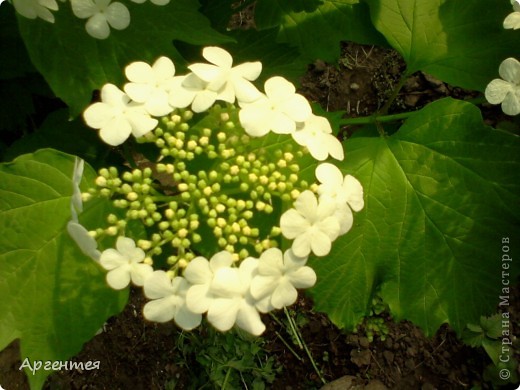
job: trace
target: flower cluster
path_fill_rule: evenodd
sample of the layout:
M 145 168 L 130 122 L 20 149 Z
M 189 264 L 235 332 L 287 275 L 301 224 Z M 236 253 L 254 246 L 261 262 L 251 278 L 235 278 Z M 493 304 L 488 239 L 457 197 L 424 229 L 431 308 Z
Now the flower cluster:
M 202 55 L 209 63 L 191 64 L 187 75 L 176 76 L 174 63 L 162 56 L 152 65 L 141 62 L 132 63 L 124 69 L 128 81 L 121 89 L 109 83 L 101 89 L 101 101 L 88 107 L 83 114 L 86 124 L 100 131 L 101 138 L 111 145 L 119 145 L 133 133 L 139 149 L 141 144 L 155 146 L 155 156 L 148 147 L 147 158 L 134 152 L 139 167 L 122 173 L 114 167 L 100 169 L 95 185 L 83 197 L 108 197 L 117 211 L 109 214 L 106 219 L 108 226 L 87 232 L 77 220 L 80 172 L 74 174 L 75 187 L 72 202 L 73 220 L 82 232 L 69 232 L 86 254 L 91 255 L 94 241 L 107 237 L 117 237 L 114 247 L 97 254 L 100 265 L 107 270 L 107 282 L 113 289 L 123 289 L 131 283 L 142 287 L 150 301 L 144 306 L 144 316 L 149 320 L 161 322 L 173 320 L 187 331 L 199 325 L 203 314 L 218 330 L 225 331 L 236 325 L 257 336 L 265 330 L 260 314 L 293 304 L 297 298 L 297 289 L 313 287 L 317 275 L 306 264 L 309 255 L 326 256 L 331 250 L 333 240 L 351 230 L 354 213 L 364 208 L 362 185 L 353 177 L 344 174 L 334 165 L 323 161 L 330 157 L 343 160 L 343 147 L 334 135 L 327 119 L 313 114 L 309 103 L 286 78 L 275 76 L 264 82 L 265 92 L 258 91 L 252 82 L 259 76 L 262 66 L 260 62 L 249 62 L 233 66 L 233 58 L 222 48 L 206 47 Z M 133 241 L 128 226 L 137 222 L 145 226 L 147 237 Z M 302 169 L 313 165 L 313 159 L 320 162 L 314 172 Z M 285 252 L 278 248 L 290 246 Z
M 122 2 L 107 0 L 70 0 L 72 11 L 74 15 L 80 19 L 87 19 L 85 27 L 87 33 L 91 36 L 97 39 L 106 39 L 110 34 L 110 28 L 118 30 L 124 30 L 129 26 L 131 18 L 128 8 Z M 13 0 L 13 4 L 17 12 L 23 16 L 30 19 L 40 18 L 50 23 L 54 23 L 55 19 L 54 14 L 50 11 L 58 11 L 59 8 L 56 0 Z M 150 0 L 153 4 L 161 6 L 168 4 L 170 0 Z M 142 3 L 146 0 L 131 0 L 136 3 Z

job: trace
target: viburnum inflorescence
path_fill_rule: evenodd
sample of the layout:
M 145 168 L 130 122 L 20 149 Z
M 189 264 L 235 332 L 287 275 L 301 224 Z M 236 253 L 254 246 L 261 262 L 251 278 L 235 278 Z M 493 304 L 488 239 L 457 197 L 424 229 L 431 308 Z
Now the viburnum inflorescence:
M 162 322 L 172 320 L 185 329 L 191 329 L 199 324 L 203 313 L 217 329 L 224 331 L 236 325 L 257 336 L 265 329 L 259 314 L 293 304 L 296 299 L 296 288 L 311 288 L 317 279 L 314 271 L 306 265 L 308 255 L 325 256 L 330 252 L 333 241 L 352 227 L 352 212 L 364 208 L 362 185 L 350 175 L 345 176 L 331 163 L 315 164 L 328 158 L 343 159 L 343 149 L 326 118 L 315 116 L 306 100 L 289 81 L 277 76 L 265 81 L 266 95 L 257 90 L 252 83 L 260 73 L 261 63 L 245 63 L 234 66 L 230 54 L 217 47 L 204 48 L 203 55 L 212 64 L 194 64 L 188 67 L 192 73 L 174 77 L 175 67 L 163 56 L 151 66 L 141 62 L 128 65 L 125 71 L 130 81 L 124 88 L 128 95 L 114 86 L 123 105 L 114 110 L 111 105 L 112 97 L 102 94 L 102 102 L 92 104 L 84 113 L 85 120 L 91 127 L 99 129 L 102 139 L 113 145 L 121 143 L 133 133 L 136 138 L 131 165 L 139 167 L 121 172 L 114 167 L 101 169 L 93 187 L 82 198 L 108 198 L 115 209 L 106 216 L 106 225 L 87 232 L 79 223 L 76 210 L 83 205 L 74 195 L 72 236 L 87 255 L 95 254 L 101 266 L 108 270 L 107 283 L 115 289 L 125 288 L 130 282 L 144 287 L 145 295 L 153 300 L 143 308 L 146 319 Z M 98 255 L 97 243 L 106 238 L 117 237 L 116 249 L 107 248 Z M 145 131 L 141 124 L 157 122 L 152 129 Z M 316 173 L 302 171 L 317 165 Z M 131 226 L 142 226 L 138 234 Z M 76 169 L 75 184 L 81 175 Z

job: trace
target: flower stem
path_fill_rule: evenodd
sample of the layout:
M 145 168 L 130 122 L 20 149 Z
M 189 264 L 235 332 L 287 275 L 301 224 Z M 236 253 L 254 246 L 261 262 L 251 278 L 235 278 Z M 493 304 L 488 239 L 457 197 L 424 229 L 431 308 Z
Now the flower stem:
M 291 330 L 297 341 L 299 345 L 300 349 L 304 349 L 315 371 L 319 377 L 322 383 L 326 384 L 327 382 L 323 376 L 312 356 L 312 355 L 306 344 L 293 319 L 290 315 L 286 307 L 284 307 L 284 311 L 288 320 Z
M 408 112 L 389 115 L 383 115 L 379 116 L 377 113 L 371 116 L 366 117 L 350 118 L 346 118 L 341 120 L 340 125 L 349 125 L 370 124 L 396 121 L 407 118 L 415 112 L 413 110 L 412 112 Z

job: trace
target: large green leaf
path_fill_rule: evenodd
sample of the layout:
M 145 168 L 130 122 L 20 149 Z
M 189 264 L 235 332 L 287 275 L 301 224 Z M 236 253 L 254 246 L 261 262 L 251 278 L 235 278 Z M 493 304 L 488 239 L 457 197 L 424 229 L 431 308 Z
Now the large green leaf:
M 280 30 L 278 40 L 298 47 L 304 57 L 310 60 L 320 59 L 332 62 L 338 59 L 340 54 L 340 41 L 348 40 L 360 43 L 369 44 L 387 45 L 386 41 L 374 28 L 370 21 L 368 8 L 365 3 L 360 3 L 356 0 L 338 0 L 332 1 L 310 0 L 297 2 L 288 0 L 258 0 L 255 9 L 255 22 L 260 29 L 269 28 L 280 26 Z
M 503 30 L 502 21 L 513 10 L 509 1 L 482 0 L 367 0 L 370 7 L 370 12 L 373 23 L 395 49 L 402 54 L 408 65 L 407 75 L 419 70 L 427 72 L 451 84 L 471 89 L 483 91 L 490 80 L 498 76 L 498 67 L 501 61 L 515 53 L 520 53 L 520 41 L 517 34 L 511 30 Z
M 388 304 L 395 319 L 408 319 L 419 325 L 430 335 L 443 323 L 448 322 L 459 332 L 469 323 L 478 323 L 480 317 L 493 311 L 501 294 L 502 278 L 501 250 L 503 237 L 509 237 L 510 242 L 516 242 L 520 217 L 520 139 L 516 136 L 485 126 L 477 108 L 470 104 L 446 98 L 434 103 L 413 114 L 393 136 L 368 138 L 359 136 L 346 142 L 346 159 L 342 165 L 344 173 L 354 174 L 364 187 L 366 201 L 364 210 L 356 215 L 352 231 L 338 239 L 329 257 L 311 261 L 318 275 L 318 284 L 311 290 L 318 310 L 326 312 L 338 326 L 352 328 L 368 310 L 373 294 L 378 292 Z M 514 263 L 509 278 L 512 283 L 519 270 Z
M 232 40 L 211 28 L 208 20 L 198 12 L 199 2 L 191 0 L 175 0 L 164 6 L 156 6 L 149 2 L 139 4 L 124 2 L 131 14 L 131 23 L 127 29 L 120 31 L 112 29 L 109 38 L 102 40 L 94 39 L 85 32 L 85 20 L 80 20 L 73 15 L 68 3 L 60 4 L 60 9 L 55 15 L 56 23 L 52 24 L 39 20 L 31 20 L 18 16 L 20 30 L 33 64 L 40 71 L 56 94 L 70 106 L 72 115 L 77 115 L 91 100 L 92 91 L 109 82 L 120 86 L 124 81 L 123 68 L 132 61 L 146 61 L 150 63 L 162 55 L 168 56 L 182 64 L 182 60 L 172 44 L 173 39 L 199 45 L 224 43 Z
M 31 366 L 36 361 L 65 361 L 80 350 L 84 342 L 93 337 L 96 332 L 107 318 L 120 311 L 127 297 L 127 292 L 116 292 L 107 287 L 102 268 L 81 252 L 66 231 L 66 225 L 71 216 L 70 202 L 72 191 L 72 175 L 75 157 L 48 149 L 19 157 L 13 162 L 0 165 L 0 275 L 0 313 L 0 351 L 16 338 L 21 339 L 21 358 L 29 358 Z M 33 373 L 26 369 L 32 389 L 40 388 L 46 378 L 52 371 L 40 370 Z M 95 176 L 94 170 L 86 166 L 82 187 Z M 88 209 L 83 215 L 88 219 Z

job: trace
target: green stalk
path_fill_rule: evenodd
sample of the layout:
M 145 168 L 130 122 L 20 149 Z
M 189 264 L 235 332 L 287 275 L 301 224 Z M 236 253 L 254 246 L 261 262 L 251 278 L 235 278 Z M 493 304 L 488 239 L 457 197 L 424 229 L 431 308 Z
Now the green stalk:
M 284 311 L 288 320 L 290 326 L 292 331 L 298 342 L 300 349 L 304 349 L 311 362 L 312 365 L 315 371 L 318 375 L 323 384 L 326 384 L 327 382 L 318 368 L 316 363 L 312 356 L 312 355 L 305 342 L 294 321 L 285 307 L 284 306 Z

